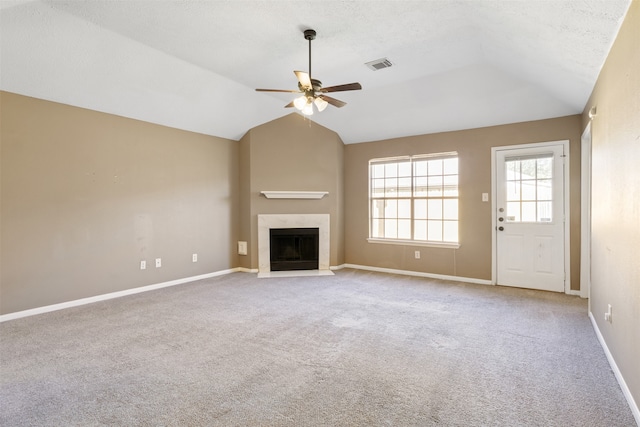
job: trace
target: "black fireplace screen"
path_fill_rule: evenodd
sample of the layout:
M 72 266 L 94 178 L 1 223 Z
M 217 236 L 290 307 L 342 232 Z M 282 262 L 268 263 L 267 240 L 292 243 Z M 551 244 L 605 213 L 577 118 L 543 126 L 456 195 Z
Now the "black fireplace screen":
M 271 271 L 302 270 L 314 270 L 318 269 L 319 238 L 319 228 L 289 228 L 287 229 L 270 229 L 270 251 Z

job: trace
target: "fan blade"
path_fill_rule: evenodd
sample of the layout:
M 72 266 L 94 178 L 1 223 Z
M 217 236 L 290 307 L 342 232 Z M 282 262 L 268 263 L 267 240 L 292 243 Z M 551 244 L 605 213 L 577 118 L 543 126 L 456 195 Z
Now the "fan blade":
M 295 93 L 303 93 L 298 90 L 288 90 L 270 89 L 255 89 L 256 91 L 261 92 L 276 92 Z
M 344 91 L 357 90 L 361 90 L 362 88 L 361 84 L 356 82 L 356 83 L 345 84 L 341 85 L 333 86 L 320 89 L 319 92 L 325 93 L 332 92 Z
M 284 109 L 285 108 L 289 108 L 294 107 L 294 103 L 292 100 L 289 104 L 285 105 Z
M 346 105 L 346 102 L 341 101 L 331 97 L 323 95 L 321 95 L 318 97 L 324 100 L 330 104 L 336 107 L 340 108 Z
M 294 71 L 294 72 L 297 77 L 300 84 L 302 88 L 311 89 L 312 87 L 311 80 L 309 74 L 306 73 L 301 71 Z

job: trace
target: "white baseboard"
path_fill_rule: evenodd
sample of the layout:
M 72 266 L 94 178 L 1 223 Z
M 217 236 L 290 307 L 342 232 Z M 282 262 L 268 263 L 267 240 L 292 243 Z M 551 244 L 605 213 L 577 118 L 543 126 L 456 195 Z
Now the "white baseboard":
M 384 268 L 351 264 L 346 263 L 339 267 L 342 268 L 350 268 L 364 270 L 387 273 L 404 275 L 422 277 L 462 282 L 487 285 L 491 285 L 493 284 L 491 280 L 480 279 L 463 277 L 437 274 L 395 269 Z
M 637 403 L 635 402 L 631 393 L 612 355 L 609 350 L 607 345 L 600 331 L 596 321 L 592 313 L 589 311 L 589 317 L 591 320 L 592 325 L 599 341 L 604 351 L 610 365 L 629 405 L 637 425 L 640 426 L 640 410 Z
M 572 290 L 570 289 L 566 291 L 566 294 L 569 295 L 579 296 L 582 297 L 581 292 L 580 290 Z
M 214 272 L 160 283 L 109 293 L 80 299 L 51 305 L 0 315 L 0 323 L 6 321 L 45 313 L 83 305 L 116 298 L 159 289 L 223 275 L 246 270 L 241 268 L 233 268 Z

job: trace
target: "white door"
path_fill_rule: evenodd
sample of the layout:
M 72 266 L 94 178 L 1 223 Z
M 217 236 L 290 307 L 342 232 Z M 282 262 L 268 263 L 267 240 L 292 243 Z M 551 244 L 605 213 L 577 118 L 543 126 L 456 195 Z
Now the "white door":
M 496 284 L 501 285 L 561 292 L 565 291 L 564 208 L 564 145 L 560 143 L 526 148 L 495 149 L 496 240 Z

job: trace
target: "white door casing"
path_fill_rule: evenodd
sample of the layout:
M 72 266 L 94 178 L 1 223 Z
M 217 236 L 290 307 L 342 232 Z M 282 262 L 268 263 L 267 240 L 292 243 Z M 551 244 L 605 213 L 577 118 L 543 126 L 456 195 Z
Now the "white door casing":
M 568 234 L 565 225 L 566 218 L 565 157 L 568 152 L 568 142 L 556 142 L 492 148 L 494 208 L 493 216 L 494 230 L 494 284 L 559 292 L 566 291 L 565 266 L 569 265 L 566 250 L 568 246 Z
M 589 298 L 590 305 L 590 286 L 591 276 L 590 272 L 591 258 L 591 123 L 588 123 L 581 137 L 581 246 L 580 269 L 580 296 L 583 298 Z

